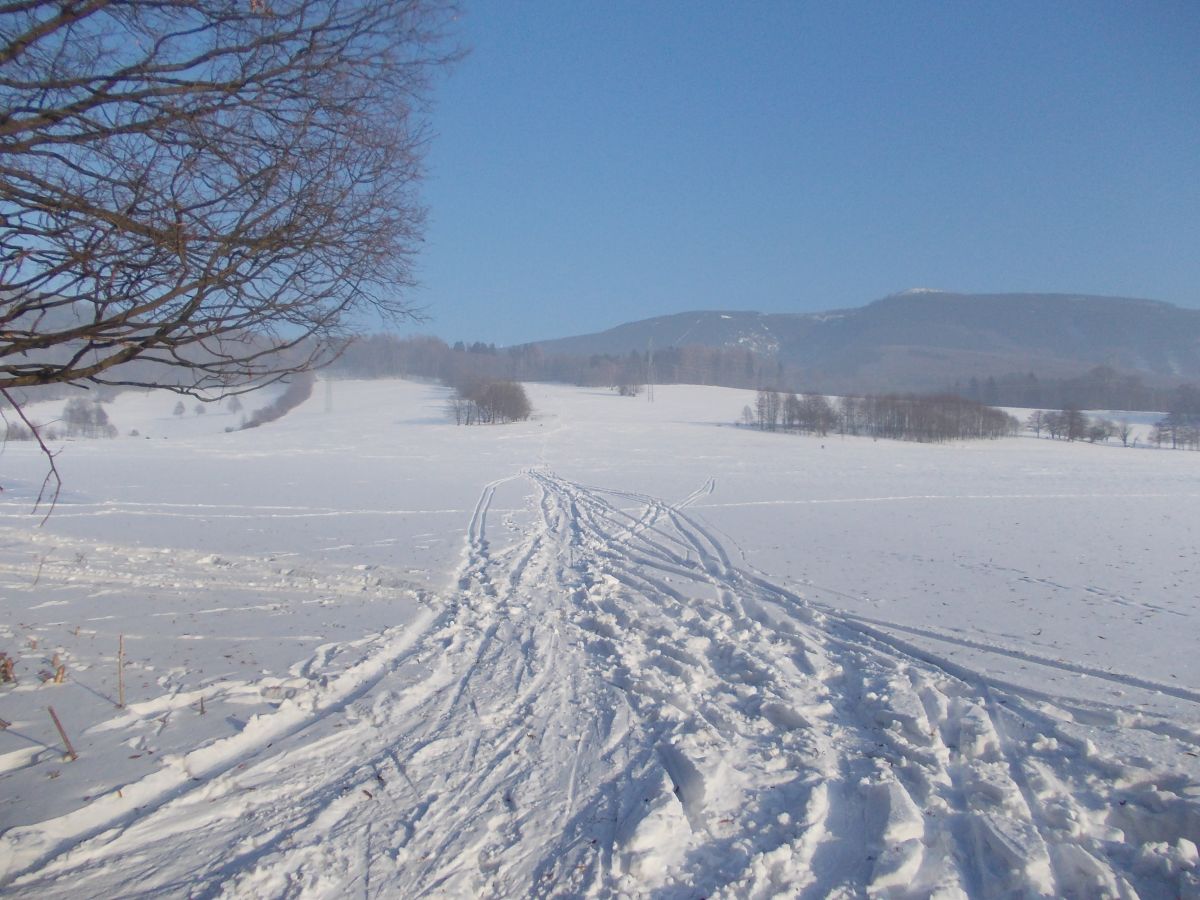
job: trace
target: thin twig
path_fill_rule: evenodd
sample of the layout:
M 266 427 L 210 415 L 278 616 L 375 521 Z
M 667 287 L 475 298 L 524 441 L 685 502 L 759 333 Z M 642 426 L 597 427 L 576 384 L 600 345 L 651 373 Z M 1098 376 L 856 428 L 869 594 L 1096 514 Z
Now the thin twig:
M 31 433 L 38 444 L 49 465 L 49 469 L 43 481 L 31 512 L 36 512 L 43 503 L 47 490 L 53 478 L 54 489 L 49 502 L 49 508 L 39 524 L 44 525 L 54 510 L 62 488 L 62 480 L 57 469 L 55 461 L 57 454 L 51 451 L 42 438 L 38 428 L 27 416 L 21 405 L 16 402 L 7 389 L 0 387 L 0 396 L 4 397 Z

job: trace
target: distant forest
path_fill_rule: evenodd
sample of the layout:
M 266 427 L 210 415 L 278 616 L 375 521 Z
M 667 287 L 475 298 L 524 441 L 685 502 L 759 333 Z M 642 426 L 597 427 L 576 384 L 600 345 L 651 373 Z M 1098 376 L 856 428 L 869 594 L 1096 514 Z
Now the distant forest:
M 546 353 L 537 344 L 498 349 L 492 344 L 459 342 L 451 346 L 435 337 L 398 337 L 390 335 L 374 335 L 351 342 L 334 366 L 334 372 L 347 377 L 415 376 L 436 379 L 455 386 L 472 377 L 524 381 L 544 381 L 590 386 L 616 387 L 622 385 L 689 383 L 755 389 L 766 384 L 787 384 L 788 374 L 782 365 L 743 348 L 673 347 L 648 353 L 634 351 L 622 356 L 603 354 L 580 356 Z
M 559 382 L 587 386 L 613 387 L 681 383 L 756 389 L 767 387 L 789 391 L 805 389 L 799 372 L 742 347 L 715 348 L 696 346 L 663 348 L 652 353 L 634 351 L 620 356 L 601 354 L 578 356 L 545 353 L 537 344 L 500 349 L 481 342 L 448 344 L 438 338 L 376 335 L 351 342 L 333 368 L 340 376 L 366 378 L 396 376 L 432 378 L 456 386 L 472 378 Z M 1139 376 L 1100 366 L 1072 378 L 1042 378 L 1031 372 L 971 378 L 946 386 L 944 392 L 985 405 L 1045 409 L 1153 410 L 1200 418 L 1200 386 L 1187 384 L 1165 387 L 1146 384 Z M 880 391 L 890 391 L 892 386 L 880 385 Z
M 1078 376 L 1069 378 L 1039 378 L 1033 373 L 1011 373 L 997 377 L 973 378 L 949 386 L 950 392 L 987 405 L 1029 408 L 1057 408 L 1172 411 L 1200 413 L 1200 386 L 1185 383 L 1171 387 L 1156 387 L 1148 385 L 1137 375 L 1122 373 L 1108 366 L 1097 366 Z

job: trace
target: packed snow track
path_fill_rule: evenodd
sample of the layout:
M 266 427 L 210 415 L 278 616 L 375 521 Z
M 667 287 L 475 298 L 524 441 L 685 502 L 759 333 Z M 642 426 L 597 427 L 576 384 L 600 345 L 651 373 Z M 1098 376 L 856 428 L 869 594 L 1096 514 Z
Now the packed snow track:
M 1200 897 L 1195 845 L 1200 839 L 1197 734 L 1154 716 L 1020 689 L 960 667 L 875 626 L 788 591 L 740 562 L 738 549 L 687 508 L 716 489 L 712 480 L 679 502 L 574 483 L 543 467 L 486 486 L 470 519 L 458 583 L 409 628 L 324 648 L 298 670 L 304 678 L 286 702 L 236 735 L 194 751 L 78 814 L 9 830 L 0 841 L 0 885 L 7 896 L 370 897 L 1016 897 Z M 496 491 L 516 486 L 528 496 L 527 515 L 501 517 L 493 507 Z

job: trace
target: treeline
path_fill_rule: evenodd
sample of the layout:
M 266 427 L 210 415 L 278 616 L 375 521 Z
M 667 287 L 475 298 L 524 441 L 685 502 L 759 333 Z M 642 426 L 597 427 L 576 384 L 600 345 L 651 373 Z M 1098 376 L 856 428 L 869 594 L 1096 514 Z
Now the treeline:
M 1085 440 L 1091 443 L 1103 443 L 1114 437 L 1120 437 L 1123 446 L 1127 446 L 1134 430 L 1127 420 L 1114 421 L 1101 417 L 1090 417 L 1074 407 L 1061 410 L 1034 410 L 1025 421 L 1025 429 L 1040 438 L 1044 435 L 1049 439 L 1073 441 Z
M 1120 372 L 1108 366 L 1098 366 L 1079 376 L 1067 378 L 1040 378 L 1033 373 L 1011 373 L 997 377 L 977 378 L 957 382 L 951 387 L 951 392 L 987 405 L 1059 409 L 1174 410 L 1195 404 L 1200 394 L 1200 387 L 1193 384 L 1183 384 L 1171 387 L 1156 387 L 1146 384 L 1139 376 Z
M 1036 436 L 1072 441 L 1083 440 L 1102 443 L 1118 437 L 1124 446 L 1128 446 L 1134 430 L 1128 420 L 1088 416 L 1075 406 L 1068 406 L 1060 410 L 1034 410 L 1026 419 L 1025 428 Z M 1200 387 L 1184 384 L 1170 391 L 1167 397 L 1167 413 L 1156 421 L 1148 436 L 1149 442 L 1159 447 L 1169 447 L 1173 449 L 1200 450 Z
M 357 339 L 346 346 L 331 370 L 336 376 L 360 378 L 399 377 L 433 379 L 455 387 L 476 378 L 497 381 L 541 381 L 616 388 L 636 394 L 642 385 L 684 383 L 756 389 L 765 384 L 788 386 L 804 383 L 802 371 L 742 347 L 714 348 L 698 346 L 672 347 L 621 355 L 603 354 L 580 356 L 547 353 L 537 344 L 498 349 L 494 344 L 458 342 L 452 346 L 433 336 L 402 337 L 382 334 Z M 1008 406 L 1030 408 L 1160 410 L 1177 418 L 1200 414 L 1200 387 L 1188 383 L 1168 388 L 1149 386 L 1140 378 L 1102 365 L 1074 378 L 1040 378 L 1032 372 L 958 382 L 940 397 L 959 396 L 979 407 Z M 1187 425 L 1169 427 L 1165 441 L 1185 442 Z M 928 400 L 927 396 L 890 392 L 873 397 L 902 398 Z
M 315 382 L 315 375 L 307 370 L 293 375 L 284 391 L 269 404 L 256 410 L 236 428 L 230 427 L 225 430 L 230 431 L 251 429 L 279 419 L 306 400 L 311 396 Z
M 347 344 L 331 371 L 344 377 L 365 378 L 390 377 L 428 378 L 454 385 L 472 377 L 514 381 L 541 381 L 610 387 L 682 383 L 755 388 L 766 382 L 780 383 L 789 377 L 782 365 L 743 348 L 676 347 L 618 355 L 602 354 L 579 356 L 546 353 L 539 345 L 524 345 L 502 349 L 480 342 L 450 346 L 436 337 L 400 337 L 392 335 L 372 335 Z
M 1018 420 L 1004 412 L 958 396 L 896 394 L 839 397 L 834 403 L 823 395 L 787 393 L 761 388 L 757 393 L 754 407 L 743 407 L 742 423 L 765 430 L 779 430 L 822 435 L 833 433 L 925 442 L 943 442 L 955 440 L 1004 437 L 1016 434 L 1020 426 Z
M 1131 438 L 1136 446 L 1132 425 L 1126 420 L 1111 420 L 1101 417 L 1090 417 L 1075 408 L 1058 411 L 1033 411 L 1025 422 L 1025 428 L 1036 436 L 1070 441 L 1085 440 L 1091 443 L 1104 443 L 1113 438 L 1119 438 L 1124 446 L 1129 446 Z M 1172 412 L 1157 421 L 1148 435 L 1148 441 L 1160 448 L 1166 447 L 1182 450 L 1200 450 L 1200 413 Z
M 43 424 L 33 423 L 39 437 L 47 442 L 67 438 L 115 438 L 118 430 L 110 422 L 106 411 L 98 398 L 86 398 L 77 396 L 67 400 L 60 418 L 55 422 Z M 14 420 L 5 421 L 4 441 L 29 441 L 35 439 L 34 431 L 22 422 Z
M 1149 436 L 1150 441 L 1160 447 L 1169 446 L 1173 449 L 1200 450 L 1200 413 L 1173 412 L 1156 422 Z

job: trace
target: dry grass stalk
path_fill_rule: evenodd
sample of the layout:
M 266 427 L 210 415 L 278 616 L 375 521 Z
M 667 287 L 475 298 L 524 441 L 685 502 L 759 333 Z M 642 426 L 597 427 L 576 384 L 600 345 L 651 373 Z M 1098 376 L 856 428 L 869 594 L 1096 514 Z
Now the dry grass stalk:
M 124 709 L 125 705 L 124 663 L 125 655 L 123 633 L 119 637 L 118 666 L 118 707 Z
M 65 731 L 53 707 L 47 707 L 49 713 L 67 750 L 67 754 L 72 761 L 78 760 L 78 756 Z

